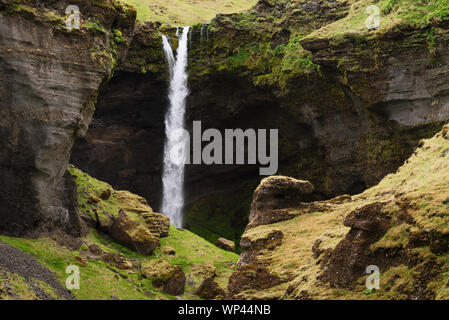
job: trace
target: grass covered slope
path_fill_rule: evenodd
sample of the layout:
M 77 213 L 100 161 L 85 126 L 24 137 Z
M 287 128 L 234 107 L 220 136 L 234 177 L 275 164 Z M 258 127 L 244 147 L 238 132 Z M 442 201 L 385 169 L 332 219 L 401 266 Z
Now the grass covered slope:
M 242 238 L 251 245 L 245 255 L 252 255 L 251 265 L 267 265 L 270 274 L 281 279 L 281 284 L 261 290 L 253 288 L 242 288 L 236 297 L 241 298 L 333 299 L 449 299 L 448 284 L 449 276 L 449 124 L 432 139 L 423 140 L 416 151 L 396 173 L 388 175 L 376 186 L 359 195 L 341 197 L 327 201 L 302 204 L 294 209 L 286 209 L 295 217 L 291 220 L 260 226 L 247 230 Z M 368 276 L 364 269 L 370 265 L 377 265 L 380 269 L 380 290 L 368 290 L 364 283 Z M 237 271 L 233 277 L 241 280 L 252 266 Z M 282 240 L 275 243 L 268 241 L 273 234 L 281 235 Z
M 352 5 L 347 16 L 340 20 L 311 33 L 310 37 L 315 37 L 326 38 L 345 35 L 349 33 L 366 35 L 370 33 L 365 23 L 372 12 L 367 12 L 367 8 L 371 5 L 376 5 L 379 9 L 380 21 L 380 27 L 378 33 L 383 33 L 395 28 L 398 29 L 408 27 L 424 28 L 430 25 L 435 25 L 440 22 L 449 20 L 449 3 L 445 0 L 424 1 L 422 0 L 383 0 L 379 1 L 365 0 L 351 0 Z
M 183 26 L 209 22 L 217 13 L 226 14 L 239 12 L 250 8 L 256 4 L 257 0 L 224 0 L 220 1 L 214 0 L 120 0 L 124 3 L 134 6 L 137 10 L 139 20 L 144 21 L 160 22 L 174 26 Z
M 221 250 L 203 239 L 186 230 L 179 230 L 170 225 L 170 235 L 160 239 L 161 246 L 155 250 L 151 256 L 147 256 L 136 253 L 116 243 L 105 234 L 94 229 L 90 229 L 87 235 L 80 239 L 74 239 L 65 246 L 61 245 L 61 241 L 57 241 L 47 238 L 33 240 L 0 236 L 0 240 L 31 255 L 44 266 L 54 273 L 59 283 L 64 286 L 67 277 L 66 268 L 70 265 L 79 265 L 81 278 L 79 290 L 71 290 L 72 294 L 78 299 L 86 300 L 95 299 L 105 300 L 114 298 L 125 299 L 175 299 L 175 297 L 162 292 L 161 288 L 153 286 L 151 279 L 147 279 L 142 276 L 142 264 L 161 259 L 173 266 L 180 266 L 189 280 L 186 285 L 184 294 L 179 297 L 186 299 L 200 299 L 193 293 L 204 279 L 206 273 L 215 272 L 214 280 L 221 288 L 225 288 L 238 258 L 236 254 Z M 153 212 L 144 199 L 126 191 L 114 191 L 110 185 L 93 178 L 75 168 L 71 167 L 68 171 L 76 178 L 79 196 L 79 211 L 95 218 L 94 209 L 102 220 L 107 212 L 115 216 L 122 207 L 133 220 L 139 221 L 139 212 Z M 88 253 L 91 245 L 98 245 L 104 253 L 118 254 L 125 260 L 133 265 L 129 268 L 122 269 L 111 263 L 106 262 L 101 259 L 91 259 Z M 18 296 L 24 298 L 35 298 L 26 287 L 26 283 L 19 278 L 14 278 L 18 288 Z M 104 190 L 111 190 L 111 196 L 106 200 L 101 200 L 101 195 Z

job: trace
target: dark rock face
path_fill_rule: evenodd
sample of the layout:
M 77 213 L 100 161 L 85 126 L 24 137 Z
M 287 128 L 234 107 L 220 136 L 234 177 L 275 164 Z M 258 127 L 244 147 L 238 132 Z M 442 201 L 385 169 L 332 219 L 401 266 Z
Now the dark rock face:
M 78 140 L 74 147 L 70 161 L 82 170 L 98 178 L 111 184 L 117 189 L 124 189 L 129 190 L 146 198 L 156 209 L 161 205 L 162 185 L 162 166 L 165 135 L 165 115 L 168 105 L 168 86 L 166 78 L 167 70 L 163 53 L 161 38 L 154 26 L 150 24 L 136 27 L 126 60 L 119 66 L 119 70 L 107 85 L 100 90 L 94 118 L 85 137 Z
M 162 189 L 162 165 L 165 135 L 164 118 L 167 105 L 167 82 L 163 79 L 159 79 L 153 74 L 140 75 L 123 71 L 119 73 L 101 90 L 96 108 L 95 117 L 89 128 L 87 136 L 76 143 L 72 155 L 71 162 L 82 170 L 99 179 L 111 184 L 117 189 L 125 189 L 145 197 L 155 207 L 159 205 Z
M 56 1 L 51 6 L 41 1 L 24 1 L 22 8 L 29 8 L 29 15 L 14 11 L 12 1 L 4 0 L 0 5 L 0 94 L 2 98 L 0 112 L 0 190 L 0 233 L 14 235 L 23 235 L 37 229 L 49 230 L 61 229 L 73 235 L 79 235 L 81 228 L 72 196 L 73 185 L 68 178 L 64 178 L 71 150 L 76 138 L 84 135 L 91 120 L 98 89 L 111 72 L 112 57 L 94 57 L 90 51 L 101 46 L 109 49 L 109 36 L 97 36 L 85 30 L 68 31 L 60 28 L 53 22 L 46 20 L 42 12 L 44 6 L 63 16 L 68 5 L 65 1 Z M 125 39 L 131 35 L 134 25 L 135 14 L 121 16 L 118 12 L 121 7 L 114 2 L 104 8 L 102 4 L 93 5 L 90 1 L 75 1 L 69 4 L 78 4 L 85 18 L 98 18 L 109 30 L 113 27 L 122 29 Z M 126 51 L 124 44 L 118 50 L 120 59 Z

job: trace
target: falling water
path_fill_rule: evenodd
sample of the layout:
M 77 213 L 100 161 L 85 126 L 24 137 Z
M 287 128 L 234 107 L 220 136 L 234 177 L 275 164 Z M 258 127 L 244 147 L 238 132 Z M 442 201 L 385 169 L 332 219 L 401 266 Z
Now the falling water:
M 163 193 L 162 212 L 171 219 L 171 222 L 177 227 L 182 227 L 182 211 L 184 203 L 183 187 L 184 177 L 184 167 L 187 150 L 183 147 L 179 148 L 181 138 L 180 129 L 184 129 L 184 118 L 186 101 L 189 91 L 187 86 L 188 42 L 189 27 L 184 27 L 180 36 L 176 59 L 167 37 L 163 36 L 163 46 L 170 72 L 169 107 L 165 120 L 165 127 L 166 139 L 164 153 L 163 186 Z

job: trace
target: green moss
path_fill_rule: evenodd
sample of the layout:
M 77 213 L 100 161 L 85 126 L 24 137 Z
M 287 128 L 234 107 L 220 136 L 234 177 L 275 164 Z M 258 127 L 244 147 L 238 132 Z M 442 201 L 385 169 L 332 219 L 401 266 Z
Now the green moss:
M 118 44 L 121 43 L 125 42 L 125 40 L 123 36 L 121 31 L 117 29 L 113 29 L 113 38 L 114 42 Z
M 192 263 L 203 263 L 212 261 L 217 268 L 217 279 L 224 285 L 232 272 L 232 266 L 238 261 L 238 255 L 221 250 L 188 231 L 180 231 L 171 226 L 169 237 L 161 239 L 162 246 L 170 246 L 175 249 L 176 255 L 166 255 L 159 249 L 150 257 L 135 253 L 115 243 L 106 236 L 93 231 L 87 236 L 86 240 L 99 245 L 102 250 L 122 254 L 129 260 L 138 263 L 155 259 L 163 259 L 173 265 L 180 265 L 187 274 Z M 113 294 L 121 299 L 156 299 L 160 298 L 171 299 L 175 298 L 160 292 L 147 281 L 141 278 L 140 271 L 128 271 L 120 270 L 101 261 L 89 260 L 88 265 L 80 268 L 81 279 L 80 284 L 80 290 L 71 290 L 78 299 L 86 300 L 97 299 L 110 299 Z M 64 272 L 69 265 L 78 265 L 74 258 L 77 253 L 59 245 L 51 239 L 41 239 L 33 240 L 0 236 L 1 240 L 34 256 L 41 263 L 55 273 L 60 283 L 64 286 L 68 275 Z M 194 298 L 193 288 L 186 286 L 186 292 L 182 296 L 190 299 Z M 26 288 L 22 286 L 17 290 L 23 292 Z M 45 291 L 51 294 L 52 291 L 45 287 Z
M 87 266 L 80 266 L 81 281 L 79 290 L 71 290 L 78 299 L 111 299 L 112 294 L 122 299 L 176 299 L 174 297 L 161 293 L 159 288 L 154 288 L 147 280 L 142 279 L 139 264 L 156 259 L 162 259 L 173 265 L 180 266 L 188 275 L 191 264 L 212 262 L 217 269 L 217 280 L 224 288 L 238 259 L 238 255 L 223 250 L 213 245 L 202 238 L 186 230 L 181 231 L 171 226 L 169 236 L 160 239 L 161 247 L 169 246 L 175 250 L 176 255 L 167 255 L 158 247 L 151 256 L 145 256 L 132 251 L 116 243 L 106 235 L 93 230 L 82 240 L 90 244 L 98 244 L 103 251 L 120 254 L 137 267 L 133 270 L 120 270 L 99 260 L 88 260 Z M 107 212 L 116 214 L 120 207 L 125 206 L 129 215 L 135 219 L 139 219 L 139 211 L 142 198 L 128 193 L 120 194 L 112 189 L 109 185 L 91 177 L 75 168 L 70 167 L 69 171 L 76 179 L 79 195 L 79 209 L 92 215 L 94 209 L 101 215 Z M 34 256 L 39 262 L 55 273 L 59 282 L 64 286 L 68 275 L 64 272 L 69 265 L 78 265 L 75 258 L 80 256 L 80 252 L 88 249 L 85 243 L 77 250 L 71 250 L 49 239 L 25 239 L 0 236 L 0 240 Z M 187 299 L 197 299 L 191 286 L 186 286 L 186 292 L 181 296 Z M 113 191 L 111 196 L 106 200 L 100 198 L 102 192 L 109 188 Z M 95 202 L 90 201 L 93 196 L 98 198 Z M 44 288 L 47 293 L 52 294 L 48 288 Z M 132 211 L 134 207 L 136 211 Z
M 78 196 L 78 202 L 79 210 L 91 216 L 96 220 L 97 216 L 101 221 L 106 223 L 109 215 L 116 216 L 122 207 L 123 209 L 123 204 L 120 199 L 124 198 L 125 202 L 128 195 L 132 201 L 133 195 L 129 193 L 122 193 L 113 191 L 113 187 L 108 184 L 91 177 L 74 167 L 69 167 L 68 170 L 71 175 L 75 178 L 77 186 Z M 136 207 L 137 212 L 127 208 L 127 214 L 134 220 L 141 223 L 144 222 L 139 213 Z M 108 199 L 99 199 L 105 190 L 111 190 L 112 194 Z M 147 211 L 152 211 L 151 207 L 147 206 Z M 138 196 L 135 200 L 138 201 Z
M 399 1 L 400 0 L 388 0 L 384 2 L 381 8 L 381 12 L 384 14 L 389 14 L 393 9 Z
M 21 16 L 27 19 L 32 19 L 37 16 L 37 12 L 35 8 L 25 5 L 16 2 L 19 2 L 17 1 L 13 1 L 5 10 L 1 12 L 4 15 L 12 15 L 12 14 Z
M 110 33 L 97 21 L 89 21 L 85 23 L 84 23 L 83 27 L 87 29 L 88 31 L 96 33 L 95 32 L 101 33 L 106 35 Z
M 228 57 L 228 60 L 231 66 L 231 68 L 236 69 L 245 66 L 249 58 L 249 52 L 246 50 L 242 50 L 244 49 L 240 50 L 239 51 L 237 55 Z
M 433 28 L 432 29 L 428 31 L 427 39 L 429 51 L 432 56 L 435 56 L 436 52 L 436 41 L 435 32 Z

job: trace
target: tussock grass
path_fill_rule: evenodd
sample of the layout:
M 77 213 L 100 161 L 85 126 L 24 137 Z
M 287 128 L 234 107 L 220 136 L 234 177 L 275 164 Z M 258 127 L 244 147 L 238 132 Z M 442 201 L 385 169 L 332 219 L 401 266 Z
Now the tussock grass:
M 211 20 L 218 13 L 226 14 L 239 12 L 249 9 L 257 3 L 257 0 L 170 0 L 121 0 L 121 2 L 134 6 L 137 10 L 139 20 L 146 21 L 159 22 L 176 26 L 193 25 L 199 23 L 205 23 Z

